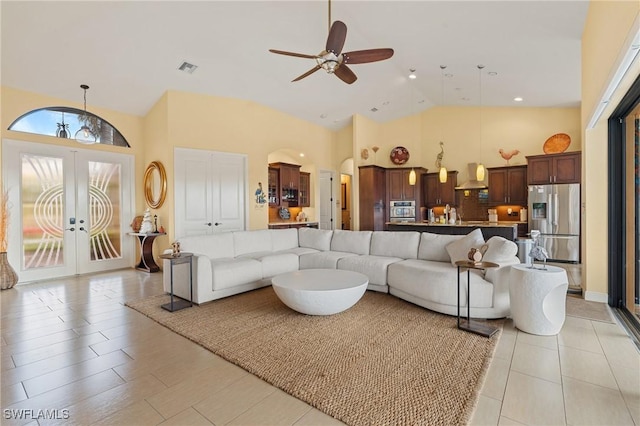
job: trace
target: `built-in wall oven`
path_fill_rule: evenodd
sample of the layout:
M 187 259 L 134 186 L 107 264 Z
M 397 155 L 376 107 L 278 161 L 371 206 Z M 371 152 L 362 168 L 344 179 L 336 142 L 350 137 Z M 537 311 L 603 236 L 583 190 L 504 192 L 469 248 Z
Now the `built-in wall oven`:
M 415 222 L 416 218 L 415 201 L 405 201 L 390 201 L 390 222 Z

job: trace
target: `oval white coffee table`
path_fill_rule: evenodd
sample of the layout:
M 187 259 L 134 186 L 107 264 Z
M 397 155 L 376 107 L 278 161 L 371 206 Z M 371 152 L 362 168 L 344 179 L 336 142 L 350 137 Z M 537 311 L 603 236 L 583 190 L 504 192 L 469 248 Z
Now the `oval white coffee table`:
M 534 269 L 522 264 L 520 265 L 512 265 L 509 276 L 510 284 L 509 292 L 510 296 L 511 314 L 515 326 L 520 330 L 531 334 L 542 335 L 554 335 L 559 333 L 565 321 L 566 297 L 568 286 L 568 278 L 566 272 L 563 268 L 552 266 L 546 266 L 546 269 Z
M 310 315 L 332 315 L 348 309 L 361 299 L 367 288 L 368 282 L 368 277 L 360 273 L 344 270 L 322 269 L 306 269 L 278 275 L 272 278 L 272 286 L 276 294 L 285 305 L 298 312 Z

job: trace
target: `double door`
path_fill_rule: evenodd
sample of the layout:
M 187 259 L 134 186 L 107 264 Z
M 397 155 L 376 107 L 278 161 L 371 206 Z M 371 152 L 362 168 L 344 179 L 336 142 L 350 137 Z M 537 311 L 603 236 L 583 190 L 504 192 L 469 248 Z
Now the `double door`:
M 11 218 L 9 225 L 8 257 L 11 264 L 18 273 L 20 282 L 25 282 L 128 267 L 133 257 L 133 242 L 127 235 L 129 220 L 134 217 L 133 206 L 133 157 L 129 155 L 51 145 L 5 140 L 3 144 L 3 180 L 8 191 Z
M 246 229 L 247 217 L 246 207 L 247 191 L 247 159 L 246 155 L 180 148 L 176 148 L 174 157 L 175 165 L 175 236 L 200 235 L 226 231 L 242 230 Z

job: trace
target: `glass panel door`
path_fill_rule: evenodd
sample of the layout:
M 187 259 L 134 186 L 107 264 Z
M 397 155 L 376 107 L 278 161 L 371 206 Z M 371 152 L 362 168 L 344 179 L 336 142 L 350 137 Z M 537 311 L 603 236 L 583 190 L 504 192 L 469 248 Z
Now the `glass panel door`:
M 13 263 L 20 268 L 20 272 L 36 279 L 54 274 L 72 273 L 73 267 L 68 260 L 74 257 L 74 245 L 69 243 L 69 239 L 73 237 L 71 224 L 66 230 L 65 216 L 68 209 L 73 210 L 73 200 L 65 190 L 65 169 L 64 165 L 73 159 L 69 156 L 54 156 L 21 152 L 19 156 L 17 176 L 22 185 L 9 185 L 10 192 L 19 203 L 11 203 L 22 207 L 12 211 L 20 212 L 22 217 L 14 217 L 13 221 L 22 222 L 21 256 L 19 263 Z M 17 238 L 13 238 L 10 247 L 16 247 Z
M 9 192 L 10 212 L 9 245 L 8 256 L 10 262 L 19 275 L 19 282 L 24 282 L 127 267 L 132 266 L 134 241 L 125 240 L 129 220 L 122 220 L 133 216 L 133 200 L 131 187 L 133 158 L 129 155 L 101 152 L 57 146 L 4 140 L 3 148 L 3 178 Z

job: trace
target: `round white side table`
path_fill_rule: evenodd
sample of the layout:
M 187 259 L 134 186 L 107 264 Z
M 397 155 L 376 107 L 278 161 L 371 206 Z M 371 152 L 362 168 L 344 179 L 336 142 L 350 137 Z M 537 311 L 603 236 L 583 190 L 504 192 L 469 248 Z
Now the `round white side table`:
M 565 321 L 566 295 L 568 287 L 568 278 L 565 270 L 559 267 L 551 266 L 546 266 L 546 269 L 533 269 L 525 264 L 511 266 L 509 278 L 510 284 L 509 292 L 510 296 L 511 315 L 515 325 L 518 329 L 527 333 L 539 335 L 554 335 L 559 333 Z

